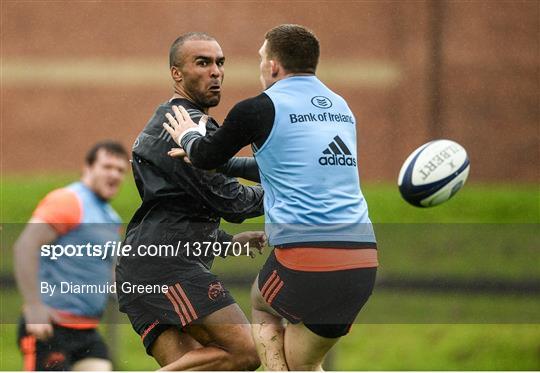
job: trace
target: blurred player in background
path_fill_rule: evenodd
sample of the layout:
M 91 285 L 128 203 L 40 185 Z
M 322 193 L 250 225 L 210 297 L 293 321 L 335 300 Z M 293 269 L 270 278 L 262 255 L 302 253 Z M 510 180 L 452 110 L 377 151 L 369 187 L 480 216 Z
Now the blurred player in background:
M 118 242 L 120 238 L 121 219 L 108 203 L 117 193 L 128 168 L 128 156 L 121 144 L 109 140 L 95 144 L 88 152 L 81 180 L 51 192 L 40 202 L 15 245 L 15 275 L 23 300 L 23 317 L 19 325 L 18 341 L 24 360 L 24 370 L 93 370 L 104 371 L 112 369 L 105 343 L 97 331 L 99 320 L 106 306 L 108 293 L 80 294 L 73 292 L 61 294 L 61 282 L 83 285 L 105 285 L 113 283 L 112 274 L 113 259 L 87 256 L 61 256 L 54 260 L 49 256 L 40 255 L 42 245 L 50 244 L 63 245 L 104 245 L 109 241 Z M 51 286 L 56 286 L 54 292 L 50 291 Z
M 248 243 L 259 249 L 266 244 L 264 232 L 245 232 L 232 236 L 219 229 L 221 217 L 235 223 L 263 214 L 263 190 L 261 186 L 243 186 L 233 176 L 258 181 L 259 177 L 255 161 L 251 158 L 235 158 L 219 165 L 218 172 L 203 171 L 166 155 L 175 143 L 162 126 L 166 114 L 172 112 L 172 105 L 183 105 L 197 122 L 201 119 L 205 131 L 212 134 L 219 125 L 206 115 L 210 108 L 219 104 L 224 73 L 224 57 L 220 46 L 214 38 L 204 33 L 189 33 L 180 36 L 170 48 L 170 70 L 174 85 L 174 95 L 169 101 L 160 105 L 134 143 L 132 168 L 142 203 L 129 224 L 125 243 L 135 247 L 142 245 L 180 245 L 183 250 L 172 255 L 151 256 L 124 256 L 119 259 L 116 271 L 120 309 L 127 314 L 135 330 L 141 337 L 147 352 L 166 370 L 255 370 L 260 364 L 250 332 L 249 322 L 219 278 L 210 271 L 215 255 L 203 255 L 188 251 L 183 244 L 214 243 L 225 245 L 229 242 Z M 122 283 L 128 283 L 167 285 L 167 293 L 128 294 L 122 291 Z
M 325 86 L 315 75 L 319 54 L 319 42 L 312 32 L 299 25 L 281 25 L 269 31 L 259 52 L 261 59 L 261 80 L 265 91 L 258 96 L 242 101 L 231 110 L 220 129 L 212 134 L 204 134 L 191 119 L 184 108 L 173 107 L 175 118 L 169 115 L 164 127 L 184 150 L 195 167 L 211 169 L 225 162 L 243 147 L 251 143 L 265 192 L 265 221 L 269 242 L 275 247 L 259 274 L 252 290 L 254 336 L 262 362 L 269 370 L 318 370 L 331 347 L 348 332 L 357 315 L 372 293 L 378 264 L 376 243 L 365 200 L 360 189 L 356 152 L 356 121 L 345 100 Z M 285 328 L 282 323 L 283 318 L 289 322 Z

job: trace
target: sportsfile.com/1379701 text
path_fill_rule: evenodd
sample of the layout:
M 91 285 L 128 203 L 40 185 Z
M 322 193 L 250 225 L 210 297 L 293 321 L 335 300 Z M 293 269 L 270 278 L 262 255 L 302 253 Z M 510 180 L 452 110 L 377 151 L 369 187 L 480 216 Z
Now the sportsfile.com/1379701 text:
M 104 260 L 110 257 L 125 256 L 175 257 L 179 255 L 183 255 L 187 257 L 230 256 L 240 256 L 244 255 L 249 256 L 249 244 L 237 242 L 186 242 L 178 241 L 176 245 L 170 244 L 150 244 L 146 245 L 142 244 L 135 247 L 128 245 L 123 245 L 121 241 L 108 241 L 103 245 L 88 243 L 82 244 L 69 244 L 65 245 L 55 244 L 50 244 L 42 245 L 40 249 L 40 256 L 47 257 L 51 260 L 57 260 L 62 257 L 97 257 Z

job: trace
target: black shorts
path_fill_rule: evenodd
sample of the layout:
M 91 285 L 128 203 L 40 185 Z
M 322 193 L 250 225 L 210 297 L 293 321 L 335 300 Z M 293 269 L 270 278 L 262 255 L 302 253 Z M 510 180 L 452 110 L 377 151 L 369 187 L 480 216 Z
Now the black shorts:
M 348 333 L 358 314 L 370 296 L 374 286 L 377 268 L 364 268 L 341 270 L 326 272 L 313 272 L 293 270 L 282 265 L 276 258 L 274 251 L 272 252 L 258 275 L 258 286 L 264 299 L 279 314 L 293 324 L 303 322 L 305 326 L 316 334 L 328 338 L 335 338 L 340 337 Z
M 109 360 L 108 349 L 101 336 L 96 329 L 75 329 L 62 327 L 57 325 L 53 325 L 53 335 L 48 341 L 39 341 L 33 336 L 27 334 L 24 319 L 21 318 L 18 329 L 18 344 L 23 356 L 24 370 L 29 371 L 58 371 L 71 370 L 73 364 L 85 358 L 97 358 Z
M 135 331 L 140 335 L 146 350 L 147 354 L 151 355 L 151 346 L 163 331 L 173 326 L 180 330 L 184 327 L 201 319 L 225 307 L 235 303 L 234 299 L 220 281 L 217 276 L 208 271 L 202 271 L 197 274 L 184 279 L 180 278 L 175 282 L 168 284 L 168 291 L 164 293 L 150 293 L 142 295 L 126 304 L 120 301 L 120 311 L 126 313 Z M 121 285 L 117 283 L 117 287 Z

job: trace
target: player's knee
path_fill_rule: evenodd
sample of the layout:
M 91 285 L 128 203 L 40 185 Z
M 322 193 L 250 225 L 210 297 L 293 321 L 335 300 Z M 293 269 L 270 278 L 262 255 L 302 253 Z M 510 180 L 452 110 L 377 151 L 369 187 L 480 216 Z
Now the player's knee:
M 111 362 L 108 360 L 100 358 L 85 358 L 80 360 L 73 364 L 72 369 L 74 371 L 111 371 L 113 367 Z

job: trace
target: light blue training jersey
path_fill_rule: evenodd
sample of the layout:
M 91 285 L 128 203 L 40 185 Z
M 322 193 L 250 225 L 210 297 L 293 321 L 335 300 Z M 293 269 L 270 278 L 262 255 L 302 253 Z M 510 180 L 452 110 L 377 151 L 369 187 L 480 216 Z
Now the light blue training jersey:
M 358 169 L 356 135 L 356 120 L 345 100 L 325 86 L 316 76 L 293 76 L 277 82 L 265 91 L 272 101 L 275 109 L 275 120 L 270 135 L 262 146 L 254 152 L 265 193 L 264 201 L 266 229 L 270 245 L 278 245 L 313 242 L 353 242 L 372 243 L 376 241 L 371 222 L 368 215 L 368 207 L 360 188 Z
M 72 245 L 96 245 L 104 248 L 108 241 L 117 243 L 120 239 L 121 220 L 119 216 L 107 202 L 99 198 L 94 192 L 81 182 L 75 182 L 64 188 L 55 190 L 48 195 L 37 208 L 34 215 L 53 225 L 57 230 L 59 225 L 63 227 L 57 240 L 51 244 L 65 247 Z M 90 317 L 99 317 L 104 311 L 109 294 L 105 292 L 93 292 L 92 288 L 81 293 L 72 290 L 68 285 L 88 285 L 105 286 L 112 283 L 112 268 L 114 259 L 109 253 L 105 258 L 97 256 L 88 256 L 87 249 L 82 249 L 80 255 L 64 255 L 54 260 L 49 256 L 40 256 L 39 275 L 39 281 L 57 286 L 54 295 L 41 292 L 41 299 L 47 306 L 75 315 Z M 64 221 L 59 221 L 53 216 L 69 216 L 69 225 Z M 93 250 L 94 255 L 98 252 Z

